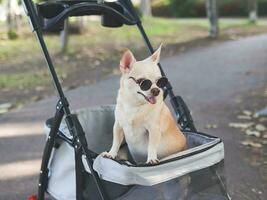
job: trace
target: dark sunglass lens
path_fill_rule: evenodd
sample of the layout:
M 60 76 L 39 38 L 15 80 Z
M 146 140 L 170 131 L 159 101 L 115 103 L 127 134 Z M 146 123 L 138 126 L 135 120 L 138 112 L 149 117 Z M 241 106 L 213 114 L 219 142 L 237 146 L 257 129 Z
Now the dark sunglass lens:
M 146 79 L 142 81 L 140 85 L 141 90 L 146 91 L 150 89 L 152 85 L 152 82 L 150 80 Z
M 143 78 L 141 78 L 137 80 L 136 81 L 137 84 L 141 84 L 143 80 L 144 81 L 146 79 Z
M 158 80 L 156 84 L 159 88 L 164 88 L 168 83 L 168 79 L 166 77 L 162 77 L 159 79 Z

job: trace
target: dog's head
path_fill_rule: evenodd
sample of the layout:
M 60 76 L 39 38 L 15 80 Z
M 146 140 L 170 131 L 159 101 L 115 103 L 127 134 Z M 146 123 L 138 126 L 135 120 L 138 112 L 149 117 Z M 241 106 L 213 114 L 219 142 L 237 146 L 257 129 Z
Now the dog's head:
M 151 104 L 155 104 L 158 102 L 163 100 L 163 87 L 165 87 L 168 81 L 166 77 L 162 77 L 158 64 L 160 59 L 161 45 L 154 54 L 144 60 L 140 61 L 136 61 L 136 60 L 133 54 L 130 50 L 126 50 L 123 55 L 120 62 L 120 69 L 122 73 L 121 84 L 121 88 L 134 102 L 138 102 L 140 104 L 150 103 Z

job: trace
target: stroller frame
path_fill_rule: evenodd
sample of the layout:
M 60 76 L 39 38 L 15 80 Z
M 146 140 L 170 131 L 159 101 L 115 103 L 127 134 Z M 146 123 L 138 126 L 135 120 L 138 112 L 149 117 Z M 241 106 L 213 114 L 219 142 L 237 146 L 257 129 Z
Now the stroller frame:
M 48 184 L 49 169 L 48 168 L 53 149 L 56 148 L 56 139 L 59 137 L 73 146 L 75 151 L 76 194 L 77 200 L 83 200 L 82 193 L 82 171 L 84 168 L 82 161 L 82 155 L 86 155 L 86 161 L 90 169 L 95 185 L 102 200 L 108 200 L 109 198 L 104 189 L 99 176 L 93 169 L 93 159 L 98 155 L 89 149 L 86 141 L 85 134 L 76 114 L 72 114 L 70 110 L 68 101 L 64 94 L 43 37 L 43 30 L 62 30 L 64 27 L 64 20 L 70 16 L 98 15 L 102 15 L 102 25 L 106 27 L 119 27 L 123 25 L 136 25 L 147 46 L 150 53 L 153 54 L 154 50 L 146 34 L 141 21 L 139 17 L 136 13 L 131 0 L 119 0 L 115 2 L 106 2 L 102 0 L 92 0 L 58 1 L 38 4 L 36 5 L 30 0 L 22 0 L 24 7 L 33 31 L 36 35 L 42 50 L 56 90 L 58 95 L 59 99 L 56 105 L 56 111 L 53 120 L 52 126 L 43 152 L 41 168 L 39 177 L 38 194 L 38 200 L 44 200 L 46 191 Z M 184 131 L 196 131 L 190 112 L 181 96 L 175 96 L 170 82 L 164 90 L 164 99 L 168 95 L 173 109 L 176 115 L 177 123 L 179 123 Z M 64 138 L 58 134 L 60 125 L 64 116 L 68 128 L 73 139 Z M 219 176 L 217 176 L 225 193 L 227 193 L 224 185 Z M 166 76 L 160 64 L 158 64 L 162 76 Z

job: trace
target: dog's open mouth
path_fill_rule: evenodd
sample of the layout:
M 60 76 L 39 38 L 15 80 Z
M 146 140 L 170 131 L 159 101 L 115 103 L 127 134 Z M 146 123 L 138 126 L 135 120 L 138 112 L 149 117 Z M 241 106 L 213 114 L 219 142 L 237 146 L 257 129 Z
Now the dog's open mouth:
M 142 95 L 145 99 L 147 101 L 151 104 L 156 104 L 156 97 L 154 96 L 147 97 L 147 96 L 140 92 L 137 92 L 137 93 Z

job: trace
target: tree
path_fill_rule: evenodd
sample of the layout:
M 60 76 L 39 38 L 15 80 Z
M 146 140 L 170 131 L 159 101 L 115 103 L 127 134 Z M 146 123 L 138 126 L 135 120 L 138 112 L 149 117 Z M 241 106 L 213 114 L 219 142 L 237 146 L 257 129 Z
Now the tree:
M 69 20 L 67 18 L 64 23 L 64 31 L 63 29 L 60 33 L 61 47 L 61 53 L 65 53 L 67 51 L 68 41 L 68 37 L 69 33 L 68 35 Z
M 219 34 L 218 17 L 218 9 L 217 0 L 206 0 L 206 8 L 207 16 L 209 20 L 210 27 L 209 29 L 209 33 L 210 37 L 217 38 Z
M 152 16 L 151 5 L 151 0 L 141 0 L 140 9 L 143 16 Z
M 11 39 L 15 39 L 17 36 L 16 29 L 17 31 L 17 23 L 18 17 L 21 15 L 19 7 L 18 2 L 17 0 L 6 0 L 7 20 L 7 28 L 8 38 Z
M 66 52 L 68 48 L 69 35 L 71 32 L 71 31 L 75 33 L 75 32 L 81 34 L 83 32 L 84 26 L 84 17 L 76 17 L 76 19 L 74 21 L 75 24 L 71 24 L 69 18 L 65 19 L 64 24 L 64 31 L 63 29 L 60 33 L 60 51 L 62 54 L 66 53 Z
M 248 3 L 249 15 L 249 19 L 251 23 L 256 23 L 257 19 L 257 0 L 249 0 Z

